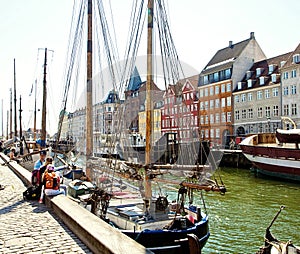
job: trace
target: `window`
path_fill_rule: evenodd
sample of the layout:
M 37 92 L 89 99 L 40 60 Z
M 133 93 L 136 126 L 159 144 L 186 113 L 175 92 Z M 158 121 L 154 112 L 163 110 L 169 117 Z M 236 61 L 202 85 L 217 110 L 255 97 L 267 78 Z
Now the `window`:
M 214 95 L 214 87 L 210 87 L 210 94 L 211 96 Z
M 227 112 L 227 122 L 231 122 L 231 112 Z
M 289 94 L 289 90 L 287 86 L 283 88 L 283 95 L 288 95 Z
M 247 87 L 250 88 L 252 87 L 253 81 L 254 80 L 250 79 L 248 80 L 247 81 Z
M 279 106 L 278 105 L 274 105 L 273 108 L 273 116 L 279 116 Z
M 222 109 L 224 107 L 226 107 L 226 102 L 225 98 L 221 98 L 221 105 Z
M 205 109 L 208 109 L 208 101 L 205 101 Z
M 202 100 L 200 103 L 200 109 L 203 110 L 204 110 L 204 102 Z
M 272 74 L 271 77 L 271 81 L 274 83 L 278 82 L 277 81 L 277 74 Z
M 231 91 L 231 83 L 227 83 L 226 87 L 226 91 L 229 92 Z
M 271 66 L 270 64 L 268 70 L 269 68 L 269 73 L 268 71 L 269 74 L 273 73 L 274 69 L 274 65 L 272 64 Z
M 203 96 L 203 89 L 200 89 L 199 97 L 202 98 Z
M 214 129 L 210 129 L 210 137 L 213 138 L 214 138 Z
M 215 108 L 219 108 L 220 106 L 220 100 L 219 99 L 215 99 Z
M 243 109 L 242 112 L 242 119 L 246 119 L 247 118 L 246 109 Z
M 290 105 L 287 104 L 283 105 L 283 114 L 284 116 L 288 116 L 289 114 L 289 106 Z
M 219 138 L 220 136 L 220 129 L 216 129 L 216 138 Z
M 259 77 L 260 76 L 262 72 L 262 68 L 256 68 L 256 76 Z
M 202 114 L 200 117 L 200 124 L 204 124 L 204 116 Z
M 238 82 L 238 90 L 241 90 L 242 88 L 242 82 Z
M 238 103 L 239 101 L 239 97 L 240 99 L 239 95 L 235 95 L 235 102 Z
M 246 100 L 246 94 L 242 94 L 241 97 L 241 102 L 245 102 Z
M 214 107 L 214 100 L 210 100 L 210 109 L 213 109 Z
M 252 93 L 248 93 L 248 101 L 252 101 L 253 97 Z
M 295 69 L 291 71 L 291 78 L 295 78 L 297 76 L 296 73 L 296 69 Z
M 257 100 L 261 100 L 262 98 L 262 91 L 257 91 Z
M 272 91 L 273 97 L 278 97 L 279 92 L 278 88 L 273 88 Z
M 222 115 L 222 120 L 221 118 L 222 123 L 225 123 L 226 121 L 226 113 L 224 112 L 222 112 L 221 117 Z
M 246 79 L 247 79 L 251 78 L 252 74 L 252 72 L 251 71 L 247 71 L 246 74 Z
M 262 118 L 263 116 L 263 112 L 262 114 L 263 110 L 262 112 L 262 107 L 259 107 L 257 111 L 257 116 L 258 118 Z
M 218 82 L 219 80 L 219 74 L 220 73 L 216 72 L 213 74 L 213 78 L 214 82 Z
M 251 108 L 249 109 L 248 110 L 248 118 L 251 119 L 253 118 L 253 109 Z
M 216 95 L 219 94 L 219 86 L 215 86 L 215 93 Z
M 294 55 L 293 56 L 293 62 L 295 63 L 299 63 L 300 61 L 300 54 L 296 54 Z
M 270 106 L 266 106 L 265 109 L 265 117 L 269 118 L 270 116 Z
M 291 104 L 291 115 L 293 116 L 297 115 L 297 104 Z
M 231 97 L 227 97 L 227 106 L 231 106 Z
M 283 79 L 288 79 L 288 72 L 287 71 L 283 73 Z
M 204 84 L 208 84 L 209 82 L 208 74 L 207 76 L 206 74 L 203 78 L 203 82 Z
M 231 69 L 226 69 L 225 72 L 225 79 L 229 79 L 231 76 Z
M 204 93 L 205 96 L 208 96 L 208 88 L 205 88 Z
M 270 98 L 270 91 L 271 90 L 267 89 L 265 91 L 265 97 L 266 99 Z
M 264 85 L 265 83 L 265 77 L 260 77 L 259 79 L 260 85 Z
M 215 123 L 219 123 L 220 121 L 220 116 L 218 112 L 215 116 Z
M 238 113 L 240 113 L 238 109 L 236 112 L 235 110 L 235 120 L 239 120 L 240 118 L 240 114 Z
M 222 84 L 221 87 L 221 91 L 223 94 L 226 90 L 225 89 L 225 84 Z
M 294 95 L 297 93 L 297 86 L 296 85 L 292 85 L 291 88 L 291 94 Z
M 213 124 L 214 122 L 214 114 L 210 114 L 210 123 Z

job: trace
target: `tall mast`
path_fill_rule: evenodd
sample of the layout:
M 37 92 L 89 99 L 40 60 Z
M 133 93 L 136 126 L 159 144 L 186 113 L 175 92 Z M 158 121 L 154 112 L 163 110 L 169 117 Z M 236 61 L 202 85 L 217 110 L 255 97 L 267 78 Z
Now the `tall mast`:
M 22 106 L 21 102 L 22 98 L 21 100 L 21 94 L 20 96 L 19 111 L 19 122 L 20 128 L 19 133 L 20 131 L 19 136 L 21 140 L 22 137 Z
M 10 114 L 9 118 L 10 126 L 10 133 L 9 137 L 12 138 L 12 88 L 10 88 Z
M 34 133 L 34 140 L 33 138 L 34 142 L 36 139 L 36 116 L 37 112 L 36 103 L 36 96 L 37 84 L 37 80 L 35 80 L 35 97 L 34 112 L 34 131 L 33 129 Z
M 43 149 L 46 145 L 46 108 L 47 90 L 46 72 L 47 64 L 47 48 L 45 48 L 44 66 L 43 83 L 43 96 L 42 113 L 42 122 L 41 139 L 41 146 Z
M 152 64 L 153 46 L 152 42 L 153 38 L 153 0 L 148 0 L 148 30 L 147 32 L 148 36 L 147 45 L 147 69 L 146 92 L 146 138 L 145 163 L 146 167 L 150 165 L 151 159 L 151 143 L 152 123 L 152 118 L 151 95 L 151 84 L 153 79 L 152 75 L 153 62 Z M 148 213 L 150 209 L 152 196 L 151 181 L 146 171 L 145 177 L 144 182 L 145 180 L 145 195 L 146 209 L 146 213 Z
M 17 134 L 17 108 L 16 101 L 17 103 L 16 92 L 16 74 L 15 59 L 14 60 L 14 135 L 16 138 Z
M 93 151 L 93 122 L 92 113 L 93 109 L 92 98 L 92 91 L 93 87 L 92 80 L 92 0 L 88 0 L 88 28 L 87 37 L 88 35 L 87 42 L 87 86 L 86 91 L 87 95 L 86 100 L 87 103 L 86 108 L 86 173 L 90 178 L 91 169 L 89 160 L 92 155 Z
M 8 132 L 9 134 L 9 127 L 8 129 L 9 123 L 8 118 L 9 120 L 9 112 L 7 109 L 7 120 L 6 133 L 6 139 L 7 141 L 9 137 Z
M 19 132 L 20 136 L 20 155 L 21 155 L 25 154 L 23 152 L 23 148 L 22 133 L 23 135 L 22 130 L 22 109 L 21 98 L 21 94 L 20 96 L 20 101 L 19 116 L 19 122 L 20 128 Z

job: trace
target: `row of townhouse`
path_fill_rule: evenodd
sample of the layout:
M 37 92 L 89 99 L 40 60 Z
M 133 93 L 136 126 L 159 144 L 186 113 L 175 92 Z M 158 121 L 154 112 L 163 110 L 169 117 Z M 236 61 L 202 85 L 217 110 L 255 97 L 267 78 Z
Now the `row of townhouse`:
M 245 135 L 253 133 L 273 131 L 280 126 L 280 116 L 290 116 L 298 123 L 300 118 L 299 97 L 297 90 L 299 91 L 300 55 L 300 44 L 294 51 L 271 58 L 267 58 L 256 40 L 252 31 L 249 38 L 234 44 L 231 40 L 228 46 L 217 51 L 200 74 L 181 80 L 176 85 L 169 85 L 165 91 L 160 90 L 153 82 L 152 86 L 153 122 L 154 130 L 152 134 L 155 140 L 167 133 L 174 132 L 182 141 L 194 138 L 200 138 L 210 140 L 213 144 L 226 145 L 230 137 Z M 117 100 L 113 101 L 106 99 L 100 103 L 95 105 L 94 112 L 95 117 L 94 126 L 95 135 L 94 146 L 98 145 L 101 135 L 111 133 L 117 133 L 121 128 L 129 133 L 138 133 L 145 138 L 145 82 L 142 81 L 136 68 L 126 88 L 124 101 Z M 82 118 L 84 112 L 80 111 L 70 114 L 68 125 L 68 129 L 77 140 L 84 138 L 84 129 L 85 123 Z M 121 104 L 125 105 L 122 110 L 126 117 L 123 123 L 118 122 L 118 109 Z

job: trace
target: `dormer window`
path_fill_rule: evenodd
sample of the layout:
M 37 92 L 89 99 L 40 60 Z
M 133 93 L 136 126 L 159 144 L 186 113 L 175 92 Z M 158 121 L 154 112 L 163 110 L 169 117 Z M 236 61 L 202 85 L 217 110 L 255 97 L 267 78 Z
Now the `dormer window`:
M 271 81 L 274 83 L 278 82 L 277 81 L 277 73 L 276 75 L 275 73 L 271 75 Z
M 252 71 L 247 71 L 246 74 L 246 79 L 250 79 L 252 75 Z
M 265 83 L 265 77 L 261 77 L 259 78 L 260 82 L 260 85 L 264 85 Z
M 300 61 L 300 54 L 296 54 L 294 55 L 293 56 L 293 63 L 294 63 L 298 64 Z
M 238 90 L 241 90 L 242 88 L 242 82 L 238 82 Z
M 273 64 L 269 65 L 268 69 L 270 71 L 267 73 L 272 74 L 275 68 L 275 66 L 276 65 Z
M 257 68 L 256 71 L 256 76 L 259 77 L 262 73 L 262 68 Z
M 254 80 L 250 79 L 247 81 L 247 87 L 250 88 L 252 87 L 253 81 Z

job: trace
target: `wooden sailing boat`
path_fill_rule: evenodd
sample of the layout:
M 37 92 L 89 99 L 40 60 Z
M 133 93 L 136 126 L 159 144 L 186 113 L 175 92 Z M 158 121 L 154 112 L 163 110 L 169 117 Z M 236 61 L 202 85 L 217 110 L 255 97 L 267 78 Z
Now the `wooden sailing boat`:
M 152 188 L 152 182 L 156 176 L 151 164 L 151 133 L 152 117 L 153 111 L 151 101 L 151 89 L 153 81 L 152 58 L 153 9 L 154 1 L 148 0 L 148 27 L 147 66 L 146 97 L 146 144 L 145 163 L 139 166 L 139 170 L 143 171 L 142 175 L 144 188 L 142 198 L 133 197 L 128 193 L 125 195 L 117 195 L 115 191 L 109 195 L 103 195 L 102 191 L 94 192 L 99 194 L 97 200 L 101 203 L 100 216 L 111 224 L 119 228 L 122 232 L 156 253 L 199 253 L 205 244 L 210 234 L 208 224 L 208 216 L 205 211 L 199 207 L 192 204 L 192 199 L 189 206 L 185 207 L 185 200 L 187 195 L 193 196 L 193 191 L 198 190 L 211 190 L 225 193 L 226 188 L 212 181 L 200 184 L 194 179 L 189 179 L 192 181 L 183 181 L 180 185 L 176 202 L 171 207 L 166 196 L 153 197 Z M 92 179 L 95 172 L 92 162 L 93 148 L 93 115 L 92 92 L 93 88 L 92 75 L 92 0 L 88 0 L 88 30 L 87 57 L 86 116 L 86 175 Z M 115 175 L 123 176 L 112 169 L 110 176 Z M 100 170 L 106 171 L 108 167 L 104 166 Z M 92 206 L 92 213 L 97 211 Z M 111 195 L 116 198 L 110 199 Z M 120 206 L 120 199 L 122 203 Z

